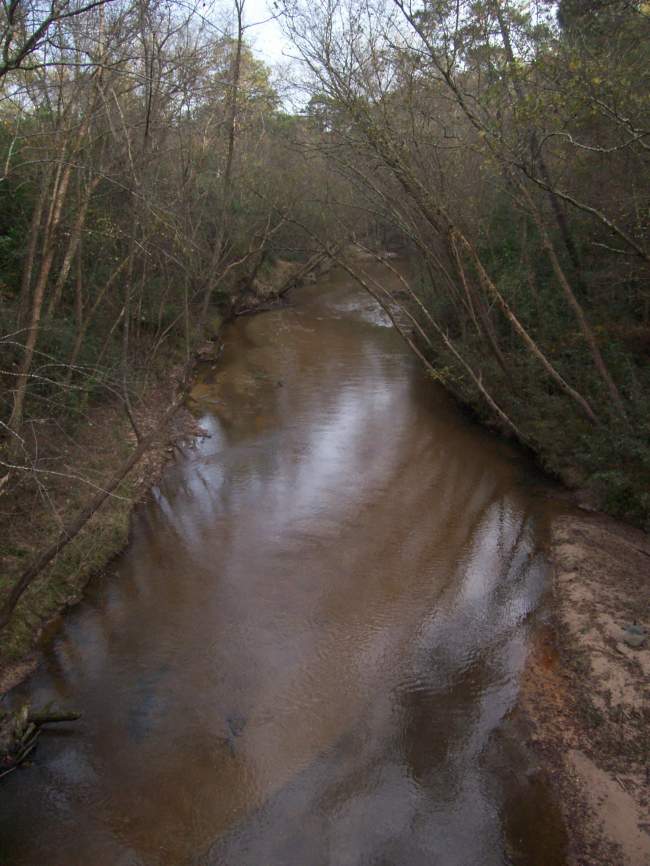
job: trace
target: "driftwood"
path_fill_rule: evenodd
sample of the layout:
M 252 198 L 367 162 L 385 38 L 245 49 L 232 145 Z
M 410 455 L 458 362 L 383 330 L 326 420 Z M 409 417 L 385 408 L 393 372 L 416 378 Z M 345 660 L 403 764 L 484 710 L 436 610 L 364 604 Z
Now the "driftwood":
M 295 270 L 291 272 L 278 288 L 273 291 L 268 299 L 258 301 L 254 298 L 248 297 L 249 305 L 235 308 L 232 314 L 237 318 L 248 315 L 269 311 L 278 308 L 286 295 L 291 289 L 299 287 L 307 278 L 321 267 L 327 260 L 331 259 L 330 253 L 326 251 L 314 253 L 308 260 Z
M 330 257 L 330 253 L 327 250 L 322 252 L 318 252 L 311 256 L 306 263 L 288 277 L 276 292 L 276 297 L 281 298 L 289 291 L 300 284 L 308 275 L 314 271 Z
M 280 298 L 273 298 L 272 300 L 258 304 L 254 304 L 250 306 L 236 309 L 233 315 L 237 318 L 253 314 L 261 313 L 277 309 L 281 306 Z
M 80 714 L 76 712 L 58 710 L 50 705 L 39 711 L 33 711 L 27 704 L 16 711 L 0 713 L 0 778 L 9 774 L 19 766 L 26 761 L 35 748 L 43 726 L 47 724 L 76 721 L 80 718 Z

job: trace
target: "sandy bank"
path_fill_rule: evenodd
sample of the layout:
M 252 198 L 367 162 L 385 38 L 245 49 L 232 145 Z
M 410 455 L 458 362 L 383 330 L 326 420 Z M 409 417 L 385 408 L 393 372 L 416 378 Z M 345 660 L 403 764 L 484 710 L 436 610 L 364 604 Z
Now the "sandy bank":
M 551 621 L 538 634 L 522 687 L 522 705 L 528 724 L 529 740 L 560 798 L 571 841 L 571 862 L 583 866 L 647 866 L 650 862 L 650 816 L 649 803 L 650 637 L 641 633 L 649 626 L 650 538 L 644 533 L 599 514 L 577 512 L 554 519 L 551 531 L 552 584 Z

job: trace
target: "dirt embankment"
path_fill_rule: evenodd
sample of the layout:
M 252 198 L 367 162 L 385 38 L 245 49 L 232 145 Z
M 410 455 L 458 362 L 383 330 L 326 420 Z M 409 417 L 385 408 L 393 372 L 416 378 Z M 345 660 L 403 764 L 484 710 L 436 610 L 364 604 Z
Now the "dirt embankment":
M 650 637 L 647 630 L 650 623 L 650 537 L 600 514 L 578 513 L 555 518 L 551 530 L 551 551 L 553 571 L 551 622 L 539 631 L 522 686 L 522 703 L 529 740 L 560 799 L 570 837 L 571 863 L 581 866 L 644 866 L 650 865 L 650 733 Z

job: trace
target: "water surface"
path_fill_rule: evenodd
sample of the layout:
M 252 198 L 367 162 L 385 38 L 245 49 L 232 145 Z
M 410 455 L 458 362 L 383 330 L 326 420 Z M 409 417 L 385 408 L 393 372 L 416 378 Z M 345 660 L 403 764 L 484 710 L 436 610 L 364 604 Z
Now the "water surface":
M 51 641 L 40 670 L 11 697 L 41 703 L 52 699 L 83 712 L 82 723 L 42 737 L 32 768 L 9 775 L 0 788 L 0 862 L 5 866 L 381 866 L 496 866 L 561 862 L 549 848 L 542 857 L 532 820 L 512 821 L 512 799 L 536 808 L 520 770 L 494 747 L 504 719 L 514 706 L 532 618 L 545 584 L 539 513 L 525 484 L 528 468 L 508 446 L 469 423 L 420 368 L 376 305 L 339 274 L 295 294 L 291 307 L 239 320 L 226 333 L 226 350 L 216 370 L 206 367 L 194 392 L 207 438 L 186 449 L 135 516 L 132 543 L 107 576 L 94 582 L 86 601 L 67 616 Z

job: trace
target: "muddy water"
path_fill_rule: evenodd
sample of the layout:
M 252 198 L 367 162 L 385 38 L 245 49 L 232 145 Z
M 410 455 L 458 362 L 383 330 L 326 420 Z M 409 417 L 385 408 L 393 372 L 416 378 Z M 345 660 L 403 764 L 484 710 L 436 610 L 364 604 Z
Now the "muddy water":
M 379 310 L 340 275 L 297 293 L 290 308 L 240 320 L 226 333 L 226 350 L 217 370 L 207 367 L 194 393 L 207 436 L 177 460 L 135 519 L 130 548 L 59 628 L 37 673 L 12 699 L 53 700 L 84 712 L 81 724 L 43 737 L 32 768 L 9 775 L 0 788 L 0 863 L 4 866 L 327 866 L 486 866 L 563 863 L 554 829 L 536 832 L 546 804 L 525 776 L 525 764 L 502 744 L 502 722 L 514 705 L 531 622 L 546 580 L 537 511 L 526 486 L 527 469 L 510 449 L 465 421 L 440 389 L 427 379 Z

